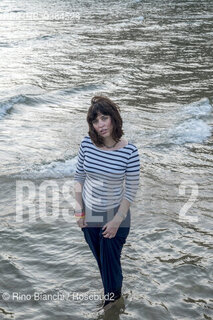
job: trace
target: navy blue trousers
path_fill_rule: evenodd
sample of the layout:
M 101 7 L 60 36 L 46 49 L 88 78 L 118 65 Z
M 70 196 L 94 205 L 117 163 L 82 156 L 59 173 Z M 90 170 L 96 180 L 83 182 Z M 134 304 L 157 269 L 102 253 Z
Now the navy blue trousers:
M 102 228 L 104 224 L 111 220 L 117 211 L 119 206 L 108 212 L 96 212 L 92 211 L 92 219 L 87 219 L 87 209 L 85 209 L 86 217 L 86 221 L 88 226 L 82 229 L 85 239 L 89 246 L 97 262 L 98 266 L 101 276 L 104 289 L 104 295 L 110 299 L 114 299 L 121 294 L 122 283 L 123 279 L 121 263 L 121 253 L 122 249 L 130 230 L 130 209 L 129 209 L 126 217 L 119 227 L 117 232 L 114 238 L 106 238 L 101 234 L 105 231 Z M 96 222 L 94 217 L 99 217 L 102 221 Z

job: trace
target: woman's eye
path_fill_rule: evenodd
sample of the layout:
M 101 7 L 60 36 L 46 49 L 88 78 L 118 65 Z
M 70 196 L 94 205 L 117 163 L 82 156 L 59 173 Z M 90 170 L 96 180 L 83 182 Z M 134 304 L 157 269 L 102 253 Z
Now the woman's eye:
M 108 116 L 102 116 L 101 119 L 102 121 L 106 121 L 108 118 Z M 97 124 L 98 122 L 98 120 L 96 119 L 92 121 L 92 124 Z

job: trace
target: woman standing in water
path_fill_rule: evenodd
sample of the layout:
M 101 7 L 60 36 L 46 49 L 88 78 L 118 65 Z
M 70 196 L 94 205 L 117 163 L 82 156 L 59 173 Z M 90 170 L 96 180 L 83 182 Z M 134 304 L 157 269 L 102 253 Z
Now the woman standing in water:
M 138 151 L 137 147 L 123 138 L 122 121 L 119 111 L 119 107 L 107 97 L 100 96 L 96 96 L 91 99 L 91 105 L 87 114 L 87 120 L 89 127 L 89 136 L 84 137 L 79 148 L 77 168 L 75 174 L 75 197 L 76 201 L 75 210 L 75 215 L 78 225 L 84 233 L 84 237 L 97 261 L 104 288 L 104 310 L 108 309 L 113 303 L 121 297 L 122 282 L 123 278 L 120 258 L 122 249 L 130 230 L 130 205 L 133 201 L 135 195 L 139 185 L 140 163 Z

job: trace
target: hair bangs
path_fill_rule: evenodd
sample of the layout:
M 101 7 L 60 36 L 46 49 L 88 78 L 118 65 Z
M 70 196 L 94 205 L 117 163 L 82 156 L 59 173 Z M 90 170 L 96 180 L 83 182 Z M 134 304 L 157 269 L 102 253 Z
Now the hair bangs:
M 99 114 L 100 113 L 106 115 L 110 115 L 110 113 L 105 106 L 99 103 L 95 103 L 97 104 L 94 104 L 92 109 L 89 115 L 88 119 L 90 123 L 94 120 L 96 119 Z

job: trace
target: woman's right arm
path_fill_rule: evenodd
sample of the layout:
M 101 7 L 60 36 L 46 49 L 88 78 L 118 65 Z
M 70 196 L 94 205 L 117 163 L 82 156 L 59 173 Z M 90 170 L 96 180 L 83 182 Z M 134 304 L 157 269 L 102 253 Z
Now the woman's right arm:
M 78 211 L 83 210 L 83 202 L 82 198 L 83 184 L 78 181 L 75 181 L 74 187 L 75 195 L 75 211 Z
M 78 160 L 76 170 L 74 177 L 74 181 L 75 201 L 75 210 L 77 213 L 77 215 L 81 215 L 79 214 L 82 213 L 84 208 L 83 205 L 82 195 L 83 187 L 86 176 L 86 174 L 83 167 L 84 161 L 84 151 L 82 143 L 81 143 L 78 154 Z M 76 216 L 77 222 L 77 223 L 81 228 L 86 226 L 85 221 L 85 217 L 83 218 L 79 217 L 77 218 Z
M 77 214 L 82 214 L 84 210 L 83 209 L 82 192 L 83 188 L 83 184 L 79 183 L 81 182 L 76 181 L 75 184 L 74 189 L 75 187 L 75 212 L 77 213 L 75 217 L 76 217 L 76 221 L 79 227 L 82 228 L 86 227 L 87 225 L 85 221 L 85 211 L 83 217 L 77 217 Z

